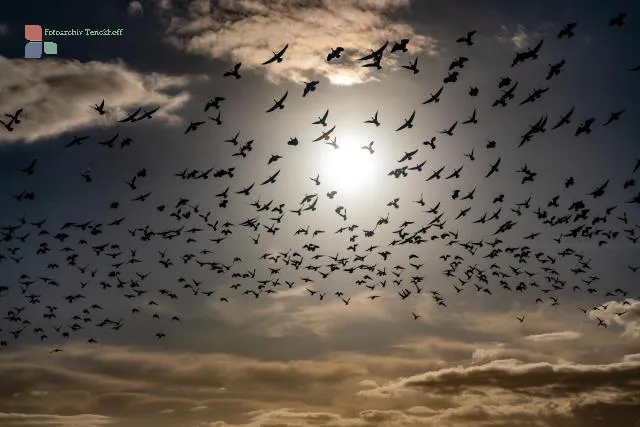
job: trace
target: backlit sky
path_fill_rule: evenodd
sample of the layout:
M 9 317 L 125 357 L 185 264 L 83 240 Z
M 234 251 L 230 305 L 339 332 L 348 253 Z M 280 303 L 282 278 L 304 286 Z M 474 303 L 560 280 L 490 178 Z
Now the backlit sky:
M 175 0 L 14 2 L 0 13 L 0 117 L 0 246 L 0 426 L 309 427 L 547 427 L 640 426 L 640 154 L 638 128 L 640 7 L 633 1 L 579 2 L 352 0 Z M 51 29 L 122 29 L 123 36 L 54 36 L 59 55 L 24 60 L 24 24 Z M 358 59 L 388 43 L 377 70 Z M 530 52 L 543 39 L 537 56 L 511 66 L 516 54 Z M 150 119 L 118 122 L 140 108 L 138 116 L 158 107 Z M 574 21 L 573 37 L 557 37 L 564 26 Z M 281 62 L 262 64 L 288 44 Z M 409 39 L 405 52 L 391 50 L 400 39 Z M 522 102 L 537 89 L 549 89 L 532 102 Z M 238 62 L 240 78 L 222 76 Z M 327 62 L 327 55 L 340 45 L 341 57 Z M 287 92 L 282 109 L 266 113 Z M 473 29 L 472 44 L 456 41 Z M 412 127 L 396 131 L 415 112 Z M 568 124 L 552 129 L 572 109 Z M 303 97 L 305 81 L 318 85 Z M 442 87 L 439 101 L 423 104 Z M 335 126 L 328 140 L 313 141 Z M 326 126 L 314 123 L 328 110 Z M 576 132 L 592 118 L 589 133 Z M 185 132 L 192 122 L 202 122 L 196 131 Z M 91 108 L 104 101 L 104 115 Z M 620 26 L 609 22 L 624 11 Z M 417 58 L 417 74 L 406 68 Z M 560 73 L 546 78 L 555 63 Z M 365 123 L 376 114 L 380 124 Z M 440 179 L 427 180 L 441 168 Z

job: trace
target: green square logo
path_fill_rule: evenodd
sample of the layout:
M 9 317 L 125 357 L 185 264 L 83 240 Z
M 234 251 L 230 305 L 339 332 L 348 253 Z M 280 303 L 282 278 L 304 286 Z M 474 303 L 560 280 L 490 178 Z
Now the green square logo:
M 44 53 L 47 54 L 53 55 L 57 54 L 57 44 L 54 42 L 44 42 Z

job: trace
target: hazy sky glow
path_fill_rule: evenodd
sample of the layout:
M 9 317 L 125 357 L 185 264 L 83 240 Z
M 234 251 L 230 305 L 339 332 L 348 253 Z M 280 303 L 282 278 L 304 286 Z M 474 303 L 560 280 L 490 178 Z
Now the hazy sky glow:
M 640 181 L 638 130 L 640 8 L 636 1 L 558 2 L 371 0 L 145 0 L 104 2 L 15 2 L 0 14 L 0 306 L 0 426 L 85 427 L 547 427 L 640 426 Z M 23 24 L 39 24 L 49 29 L 123 28 L 119 37 L 54 37 L 60 54 L 25 61 Z M 360 60 L 388 42 L 377 69 Z M 287 45 L 280 62 L 262 64 Z M 326 59 L 337 46 L 344 48 L 339 58 Z M 282 108 L 266 113 L 286 93 Z M 392 46 L 407 38 L 406 51 Z M 306 82 L 318 83 L 303 97 Z M 121 121 L 139 109 L 135 121 Z

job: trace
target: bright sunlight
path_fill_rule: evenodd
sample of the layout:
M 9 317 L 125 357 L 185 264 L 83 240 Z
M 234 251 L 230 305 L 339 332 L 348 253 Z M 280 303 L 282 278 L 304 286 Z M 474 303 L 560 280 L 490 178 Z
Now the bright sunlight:
M 361 146 L 368 146 L 371 141 L 365 141 L 348 134 L 342 134 L 336 141 L 339 148 L 334 148 L 330 145 L 325 144 L 321 160 L 321 168 L 320 175 L 324 182 L 331 188 L 343 193 L 350 193 L 362 190 L 367 187 L 371 187 L 374 183 L 378 163 L 375 156 Z M 375 150 L 375 142 L 372 149 Z

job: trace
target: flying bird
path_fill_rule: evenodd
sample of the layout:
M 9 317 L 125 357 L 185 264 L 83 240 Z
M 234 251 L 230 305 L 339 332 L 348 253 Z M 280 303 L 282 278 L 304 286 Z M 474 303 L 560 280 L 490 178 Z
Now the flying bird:
M 242 64 L 243 63 L 239 62 L 234 65 L 232 69 L 223 73 L 223 77 L 229 77 L 233 76 L 237 79 L 241 79 L 241 75 L 239 74 L 239 70 Z
M 280 171 L 279 169 L 278 171 L 273 174 L 260 184 L 261 185 L 274 184 L 276 181 L 276 177 L 279 175 Z
M 314 81 L 306 82 L 305 81 L 305 86 L 303 92 L 303 97 L 306 97 L 307 94 L 316 90 L 316 86 L 320 83 L 319 82 L 318 80 L 312 80 Z
M 376 111 L 374 115 L 371 119 L 365 121 L 364 123 L 368 123 L 373 124 L 377 127 L 379 127 L 381 123 L 378 120 L 378 111 Z
M 184 133 L 185 134 L 195 131 L 203 124 L 206 122 L 202 121 L 196 121 L 190 123 Z
M 440 101 L 439 97 L 440 97 L 444 88 L 444 86 L 441 86 L 439 90 L 432 94 L 430 94 L 430 97 L 422 103 L 425 104 L 426 104 L 434 102 L 436 103 Z
M 623 109 L 612 113 L 608 119 L 603 125 L 603 126 L 607 126 L 614 122 L 614 121 L 618 121 L 623 113 L 626 111 L 626 108 Z
M 419 69 L 417 67 L 418 57 L 416 56 L 413 62 L 408 65 L 403 65 L 402 68 L 409 70 L 413 72 L 413 74 L 417 74 L 419 71 Z
M 408 51 L 407 46 L 410 40 L 405 38 L 406 39 L 402 39 L 399 41 L 394 43 L 393 47 L 392 45 L 391 53 L 398 52 L 396 51 L 406 52 Z
M 91 107 L 101 115 L 103 115 L 107 112 L 104 109 L 105 104 L 105 100 L 103 99 L 100 104 L 97 104 Z M 13 120 L 14 122 L 19 123 L 14 120 Z
M 317 138 L 312 141 L 315 142 L 323 140 L 329 140 L 333 131 L 335 130 L 336 126 L 333 126 L 332 128 L 324 132 Z
M 38 158 L 34 159 L 26 166 L 18 170 L 25 173 L 30 176 L 34 174 L 36 163 L 37 165 Z
M 558 36 L 559 39 L 566 37 L 570 38 L 574 36 L 574 32 L 573 31 L 577 25 L 577 23 L 573 22 L 567 24 L 563 26 L 561 30 L 559 31 Z
M 374 51 L 374 50 L 369 54 L 362 57 L 357 60 L 359 61 L 375 60 L 379 61 L 388 45 L 389 42 L 387 40 L 381 47 Z
M 372 147 L 373 147 L 374 141 L 371 141 L 368 145 L 362 146 L 361 149 L 363 149 L 368 150 L 370 154 L 374 154 L 374 151 Z
M 457 43 L 462 43 L 466 44 L 470 46 L 474 44 L 474 42 L 472 38 L 477 32 L 476 30 L 468 31 L 466 35 L 461 37 L 456 40 Z
M 413 121 L 415 117 L 415 110 L 414 110 L 408 119 L 404 119 L 404 124 L 395 130 L 398 131 L 408 128 L 412 128 L 413 126 Z
M 326 110 L 323 116 L 317 118 L 319 119 L 313 122 L 312 123 L 312 124 L 321 125 L 324 127 L 327 126 L 327 122 L 326 121 L 328 117 L 329 111 L 330 110 Z
M 615 16 L 609 21 L 609 26 L 613 27 L 618 26 L 616 27 L 621 27 L 625 24 L 624 19 L 626 18 L 627 14 L 628 13 L 622 12 L 620 13 L 619 13 Z
M 282 97 L 278 100 L 274 99 L 274 105 L 265 112 L 269 113 L 274 111 L 278 109 L 284 109 L 284 102 L 286 99 L 288 95 L 288 91 L 286 91 Z
M 275 62 L 280 64 L 283 60 L 283 56 L 286 51 L 287 50 L 289 45 L 287 43 L 281 50 L 277 52 L 273 52 L 273 56 L 269 59 L 261 64 L 263 65 L 267 65 Z
M 345 49 L 339 46 L 334 49 L 332 49 L 330 53 L 327 56 L 327 62 L 330 62 L 331 60 L 340 58 L 342 53 L 344 50 Z

